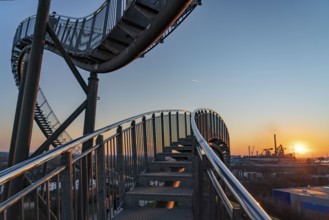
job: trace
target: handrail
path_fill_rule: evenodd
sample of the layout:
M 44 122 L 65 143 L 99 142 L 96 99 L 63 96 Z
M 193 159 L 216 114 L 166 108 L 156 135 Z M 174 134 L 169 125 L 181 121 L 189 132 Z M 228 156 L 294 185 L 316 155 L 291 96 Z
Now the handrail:
M 201 134 L 197 126 L 196 121 L 196 117 L 199 112 L 204 111 L 215 112 L 209 109 L 198 109 L 192 112 L 191 123 L 193 133 L 198 143 L 204 152 L 210 163 L 212 167 L 229 188 L 230 190 L 248 215 L 252 219 L 271 219 L 269 216 L 257 202 L 242 185 L 235 177 L 226 166 L 214 152 L 210 147 L 207 142 Z
M 160 110 L 152 111 L 137 115 L 120 121 L 108 126 L 102 128 L 97 130 L 93 133 L 87 134 L 68 143 L 57 147 L 45 153 L 29 159 L 13 166 L 6 169 L 0 172 L 0 184 L 7 182 L 16 177 L 22 174 L 28 170 L 32 169 L 38 166 L 43 163 L 47 162 L 56 157 L 66 152 L 72 150 L 76 146 L 93 138 L 118 126 L 129 122 L 136 119 L 149 115 L 164 112 L 188 112 L 190 111 L 179 109 L 171 109 L 169 110 Z

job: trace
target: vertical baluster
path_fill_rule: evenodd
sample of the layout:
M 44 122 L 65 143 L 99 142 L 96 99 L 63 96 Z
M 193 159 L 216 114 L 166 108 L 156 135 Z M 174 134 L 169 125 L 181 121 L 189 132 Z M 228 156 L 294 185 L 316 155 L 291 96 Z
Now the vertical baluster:
M 90 49 L 92 38 L 94 31 L 94 27 L 97 14 L 95 13 L 91 19 L 92 19 L 92 24 L 90 30 L 90 34 L 89 39 L 87 45 L 87 50 Z
M 63 42 L 65 34 L 66 34 L 66 32 L 70 19 L 67 19 L 63 33 L 61 38 L 61 42 Z
M 152 114 L 152 124 L 153 130 L 152 128 L 153 136 L 153 140 L 154 154 L 154 158 L 158 157 L 157 156 L 157 154 L 156 143 L 157 145 L 156 141 L 157 143 L 156 136 L 156 121 L 155 114 Z
M 169 143 L 171 146 L 172 142 L 172 133 L 171 118 L 171 112 L 168 113 L 169 127 Z
M 65 160 L 66 168 L 62 173 L 62 188 L 61 186 L 62 196 L 61 219 L 64 220 L 73 220 L 73 208 L 72 187 L 73 183 L 72 178 L 73 173 L 72 164 L 72 153 L 70 152 L 66 152 L 63 158 Z M 81 184 L 79 184 L 80 189 L 81 188 Z
M 177 110 L 176 117 L 176 121 L 177 133 L 176 131 L 177 135 L 177 141 L 179 141 L 179 137 L 180 139 L 179 134 L 179 113 Z
M 116 18 L 116 23 L 121 19 L 122 13 L 122 1 L 117 1 L 117 5 Z
M 131 142 L 132 150 L 133 165 L 134 173 L 134 179 L 136 180 L 138 174 L 137 157 L 137 152 L 136 135 L 136 122 L 133 120 L 131 124 L 131 138 L 132 144 Z
M 71 47 L 73 47 L 73 42 L 75 34 L 77 31 L 78 21 L 79 23 L 78 18 L 75 23 L 74 28 L 72 33 L 72 37 L 69 45 Z
M 38 220 L 40 219 L 39 212 L 39 193 L 38 189 L 39 188 L 35 189 L 34 199 L 35 203 L 35 209 L 34 207 L 35 213 L 35 219 Z
M 209 134 L 208 139 L 209 139 L 213 137 L 213 113 L 211 112 L 209 112 L 209 131 L 208 136 Z
M 110 5 L 109 2 L 111 1 L 107 1 L 107 5 L 105 11 L 106 9 L 104 22 L 103 29 L 103 34 L 102 38 L 106 38 L 105 37 L 107 33 L 106 30 L 107 32 L 107 25 L 109 18 L 108 19 L 109 15 L 109 9 Z
M 30 19 L 30 18 L 29 16 L 27 23 L 25 32 L 25 36 L 27 36 L 29 27 Z
M 97 167 L 96 172 L 97 186 L 98 184 L 97 191 L 97 218 L 100 219 L 106 219 L 106 207 L 110 205 L 106 203 L 106 192 L 106 173 L 105 166 L 104 147 L 103 136 L 99 135 L 96 140 L 97 145 L 99 145 L 99 146 L 96 152 L 97 156 Z
M 117 158 L 119 178 L 119 194 L 120 202 L 123 201 L 124 195 L 124 188 L 125 184 L 124 175 L 124 166 L 123 147 L 123 142 L 122 133 L 123 135 L 122 127 L 120 126 L 118 126 L 117 131 Z
M 184 122 L 185 126 L 185 137 L 189 136 L 188 135 L 188 129 L 187 125 L 188 127 L 187 122 L 188 118 L 187 117 L 187 112 L 185 112 L 184 115 L 184 120 L 185 124 Z
M 77 38 L 76 45 L 75 43 L 75 48 L 76 50 L 79 49 L 81 38 L 84 31 L 84 27 L 85 25 L 86 19 L 84 18 L 81 25 L 79 34 Z
M 148 162 L 148 158 L 147 145 L 147 140 L 146 125 L 146 120 L 145 115 L 142 119 L 143 133 L 144 150 L 144 154 L 145 166 L 146 167 Z
M 161 131 L 162 141 L 161 139 L 162 143 L 162 152 L 164 152 L 165 143 L 165 139 L 164 124 L 164 116 L 163 111 L 160 116 L 161 120 Z
M 56 177 L 56 190 L 57 196 L 56 194 L 57 198 L 56 197 L 57 201 L 57 211 L 56 215 L 58 219 L 60 216 L 61 207 L 60 206 L 61 197 L 60 190 L 60 179 L 58 174 Z

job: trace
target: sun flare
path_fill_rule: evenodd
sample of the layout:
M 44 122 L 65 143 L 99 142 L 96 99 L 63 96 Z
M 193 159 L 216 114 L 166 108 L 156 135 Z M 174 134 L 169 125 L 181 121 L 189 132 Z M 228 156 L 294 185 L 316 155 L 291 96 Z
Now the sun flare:
M 294 149 L 295 153 L 302 154 L 304 154 L 308 152 L 308 149 L 306 145 L 302 143 L 297 143 L 296 145 L 295 143 Z

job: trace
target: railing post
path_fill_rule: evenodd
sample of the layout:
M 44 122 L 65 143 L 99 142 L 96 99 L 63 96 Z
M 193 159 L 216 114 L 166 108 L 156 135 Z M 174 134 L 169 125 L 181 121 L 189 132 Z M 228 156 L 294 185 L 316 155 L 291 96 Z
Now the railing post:
M 103 136 L 99 135 L 96 140 L 96 142 L 99 146 L 96 152 L 97 156 L 97 163 L 96 176 L 98 181 L 97 194 L 97 210 L 98 210 L 97 214 L 98 214 L 97 218 L 100 219 L 106 219 L 106 206 L 108 206 L 111 204 L 106 204 L 106 177 L 105 162 L 104 149 Z
M 117 1 L 117 5 L 116 18 L 116 23 L 120 20 L 122 13 L 121 15 L 122 11 L 122 1 Z
M 145 115 L 142 119 L 143 129 L 143 135 L 144 149 L 144 153 L 145 167 L 147 166 L 148 160 L 148 156 L 147 141 L 146 125 L 146 118 Z
M 179 137 L 180 139 L 179 134 L 179 112 L 177 111 L 176 115 L 176 119 L 177 133 L 177 141 L 179 141 Z
M 189 136 L 188 135 L 187 121 L 188 120 L 187 117 L 187 112 L 184 113 L 185 129 L 185 137 Z
M 117 158 L 118 164 L 119 182 L 119 195 L 120 201 L 123 201 L 124 195 L 124 185 L 125 187 L 124 178 L 124 165 L 123 146 L 123 134 L 122 127 L 120 126 L 118 126 L 117 131 Z
M 72 36 L 69 46 L 73 48 L 73 44 L 74 36 L 77 30 L 78 20 L 78 18 L 75 23 Z M 53 29 L 54 31 L 55 33 L 55 29 Z M 76 39 L 77 41 L 77 38 Z
M 80 44 L 81 38 L 84 31 L 84 28 L 86 20 L 85 17 L 82 22 L 80 31 L 76 41 L 75 48 L 76 49 L 78 49 Z
M 103 33 L 102 37 L 103 39 L 106 35 L 106 32 L 108 19 L 109 13 L 110 1 L 107 1 L 107 5 L 105 11 L 106 9 L 104 22 L 103 29 Z
M 171 118 L 171 112 L 168 113 L 169 127 L 169 140 L 171 146 L 172 143 L 172 133 Z
M 209 134 L 208 139 L 209 139 L 213 137 L 213 113 L 211 112 L 209 112 L 209 131 L 208 136 Z
M 137 178 L 138 173 L 137 160 L 137 152 L 136 135 L 136 123 L 134 119 L 131 124 L 131 140 L 132 150 L 133 164 L 134 174 L 134 178 Z
M 62 197 L 61 218 L 61 219 L 66 220 L 73 220 L 74 218 L 73 213 L 75 213 L 73 207 L 73 194 L 72 190 L 73 186 L 73 181 L 72 176 L 73 178 L 72 158 L 72 152 L 66 152 L 63 158 L 65 160 L 66 168 L 62 173 L 62 184 L 61 191 Z
M 152 114 L 152 124 L 153 130 L 152 128 L 153 132 L 153 137 L 154 157 L 155 159 L 157 156 L 157 148 L 156 144 L 157 146 L 156 133 L 156 121 L 155 114 Z
M 208 140 L 208 114 L 206 110 L 205 112 L 205 122 L 204 120 L 205 124 L 205 127 L 204 125 L 205 129 L 205 136 L 204 136 L 207 142 Z
M 162 152 L 164 152 L 165 146 L 165 139 L 164 124 L 164 116 L 163 111 L 160 116 L 161 118 L 161 133 L 162 141 L 161 139 L 162 143 Z
M 194 156 L 193 169 L 193 184 L 194 190 L 193 188 L 194 196 L 192 197 L 193 199 L 193 204 L 192 202 L 194 209 L 194 216 L 196 220 L 202 219 L 201 218 L 201 214 L 200 216 L 201 210 L 199 203 L 200 204 L 201 199 L 200 188 L 201 190 L 200 181 L 200 158 L 198 152 L 198 150 L 196 144 L 197 142 L 194 136 L 192 136 L 192 143 Z

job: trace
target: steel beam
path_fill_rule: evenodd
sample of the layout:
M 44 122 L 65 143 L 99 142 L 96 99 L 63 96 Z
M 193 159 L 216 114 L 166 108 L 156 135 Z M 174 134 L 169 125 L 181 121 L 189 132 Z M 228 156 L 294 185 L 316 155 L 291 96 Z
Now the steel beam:
M 84 129 L 83 134 L 87 134 L 92 132 L 95 130 L 96 108 L 97 105 L 98 83 L 97 73 L 91 72 L 88 82 L 87 105 L 85 115 L 84 125 Z M 80 219 L 88 220 L 89 194 L 88 196 L 89 188 L 89 180 L 91 173 L 90 165 L 92 161 L 90 155 L 83 159 L 82 166 L 82 179 L 81 183 L 82 191 L 82 199 L 83 207 L 81 207 L 83 215 Z M 82 147 L 82 151 L 86 151 L 93 146 L 93 139 L 91 139 L 84 143 Z
M 21 162 L 27 159 L 29 154 L 33 125 L 36 101 L 39 84 L 43 52 L 45 40 L 46 30 L 50 5 L 50 0 L 42 0 L 39 1 L 33 38 L 30 59 L 28 66 L 28 69 L 22 97 L 21 108 L 17 130 L 16 146 L 15 147 L 13 161 L 13 165 Z M 23 186 L 24 181 L 21 176 L 10 182 L 9 196 L 16 194 Z M 8 219 L 18 219 L 21 213 L 21 203 L 18 203 L 8 210 Z

